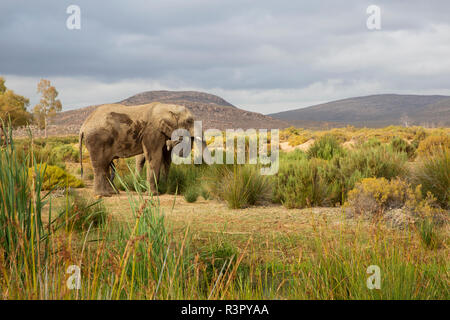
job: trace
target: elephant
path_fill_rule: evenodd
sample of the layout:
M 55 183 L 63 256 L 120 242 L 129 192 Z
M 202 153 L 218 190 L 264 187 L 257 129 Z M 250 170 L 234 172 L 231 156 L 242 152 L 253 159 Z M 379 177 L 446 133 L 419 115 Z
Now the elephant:
M 94 172 L 94 192 L 96 196 L 110 196 L 117 192 L 113 187 L 109 176 L 110 169 L 114 170 L 113 160 L 120 158 L 126 158 L 142 154 L 141 158 L 148 162 L 147 171 L 147 179 L 150 184 L 150 189 L 153 194 L 157 193 L 156 184 L 159 180 L 161 164 L 167 169 L 170 164 L 170 149 L 179 141 L 170 141 L 172 132 L 177 129 L 184 129 L 188 131 L 192 139 L 194 139 L 194 118 L 191 112 L 184 106 L 156 102 L 148 104 L 133 106 L 126 106 L 118 104 L 110 104 L 99 106 L 95 111 L 91 113 L 80 128 L 79 139 L 81 173 L 82 169 L 82 146 L 83 138 L 90 154 L 91 162 Z

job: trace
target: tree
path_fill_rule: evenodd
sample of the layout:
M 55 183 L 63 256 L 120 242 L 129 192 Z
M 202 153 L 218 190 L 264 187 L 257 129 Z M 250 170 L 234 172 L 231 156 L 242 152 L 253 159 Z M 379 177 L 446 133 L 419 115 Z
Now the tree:
M 400 119 L 401 125 L 402 123 L 404 127 L 409 127 L 410 123 L 412 122 L 409 117 L 405 114 L 404 113 Z
M 56 115 L 56 113 L 62 110 L 62 105 L 60 100 L 56 99 L 58 95 L 58 92 L 54 86 L 51 86 L 50 81 L 45 79 L 41 79 L 37 87 L 37 92 L 41 94 L 41 98 L 39 104 L 36 105 L 33 110 L 35 120 L 41 129 L 45 129 L 45 137 L 47 137 L 47 130 L 48 124 L 50 119 Z
M 31 118 L 31 114 L 27 111 L 27 107 L 29 104 L 29 99 L 22 96 L 14 93 L 14 91 L 6 88 L 5 81 L 4 77 L 0 77 L 0 130 L 2 125 L 1 120 L 6 123 L 11 119 L 11 124 L 13 128 L 27 124 Z

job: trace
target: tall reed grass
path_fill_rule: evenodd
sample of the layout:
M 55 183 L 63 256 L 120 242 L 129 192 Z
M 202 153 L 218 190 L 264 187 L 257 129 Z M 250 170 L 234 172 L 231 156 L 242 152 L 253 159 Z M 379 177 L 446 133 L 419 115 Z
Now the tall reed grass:
M 78 233 L 53 215 L 54 203 L 51 193 L 41 193 L 41 170 L 33 171 L 30 178 L 28 167 L 34 167 L 35 159 L 30 154 L 18 161 L 10 129 L 6 134 L 8 141 L 1 141 L 0 168 L 0 294 L 2 299 L 448 299 L 448 266 L 445 246 L 431 253 L 419 243 L 416 234 L 406 230 L 399 235 L 376 225 L 369 228 L 344 219 L 338 224 L 315 219 L 311 214 L 311 229 L 305 232 L 278 236 L 266 234 L 246 237 L 236 244 L 231 237 L 216 245 L 207 244 L 207 248 L 192 239 L 194 235 L 188 225 L 181 234 L 175 235 L 158 200 L 139 191 L 134 194 L 125 188 L 133 215 L 130 222 L 110 218 L 98 225 L 92 224 Z M 379 265 L 382 271 L 382 286 L 380 290 L 370 290 L 366 287 L 367 265 Z M 79 288 L 70 288 L 74 267 L 80 270 Z M 262 245 L 276 247 L 263 260 L 260 254 Z M 292 246 L 289 256 L 278 248 Z

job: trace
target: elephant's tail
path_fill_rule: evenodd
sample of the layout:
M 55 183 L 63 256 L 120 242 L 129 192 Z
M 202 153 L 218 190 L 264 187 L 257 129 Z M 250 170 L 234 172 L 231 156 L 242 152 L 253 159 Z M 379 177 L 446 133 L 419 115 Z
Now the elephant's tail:
M 80 131 L 79 138 L 79 150 L 80 168 L 80 173 L 82 179 L 83 177 L 83 165 L 82 148 L 82 143 L 84 136 L 84 132 L 82 131 Z

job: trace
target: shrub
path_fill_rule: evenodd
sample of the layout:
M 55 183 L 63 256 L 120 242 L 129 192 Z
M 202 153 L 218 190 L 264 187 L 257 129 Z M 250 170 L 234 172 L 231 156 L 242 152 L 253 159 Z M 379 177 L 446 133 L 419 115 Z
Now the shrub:
M 424 195 L 430 192 L 436 197 L 439 204 L 444 208 L 450 208 L 450 151 L 446 150 L 439 153 L 435 152 L 433 156 L 429 156 L 423 159 L 421 163 L 413 171 L 413 182 L 417 185 L 421 184 Z
M 356 184 L 355 188 L 348 193 L 348 204 L 354 209 L 355 213 L 360 214 L 372 215 L 376 214 L 381 215 L 387 210 L 389 210 L 403 207 L 406 202 L 416 198 L 415 194 L 411 190 L 409 184 L 403 180 L 397 179 L 390 181 L 384 178 L 364 178 L 361 182 Z
M 307 158 L 307 154 L 304 151 L 300 150 L 297 149 L 290 152 L 280 152 L 280 162 L 285 162 L 302 160 Z
M 430 192 L 423 198 L 420 184 L 413 189 L 411 185 L 404 180 L 396 179 L 390 181 L 384 178 L 367 178 L 358 183 L 354 189 L 349 192 L 348 199 L 346 206 L 350 206 L 356 214 L 381 217 L 382 216 L 387 220 L 395 220 L 399 217 L 398 213 L 403 216 L 405 221 L 399 224 L 400 221 L 392 221 L 394 225 L 416 223 L 419 225 L 425 220 L 431 220 L 435 226 L 441 225 L 447 221 L 446 212 L 437 205 L 436 199 Z
M 210 194 L 216 196 L 218 199 L 225 200 L 230 208 L 237 209 L 256 204 L 259 201 L 265 200 L 269 197 L 270 191 L 269 179 L 265 176 L 260 175 L 259 168 L 255 166 L 247 165 L 238 165 L 228 166 L 224 165 L 222 166 L 216 166 L 211 169 L 207 178 L 207 187 Z
M 205 188 L 201 188 L 201 196 L 206 200 L 208 200 L 210 197 L 210 195 L 207 189 Z
M 197 201 L 199 194 L 197 187 L 193 186 L 191 186 L 186 189 L 184 193 L 184 197 L 187 202 L 192 203 L 196 201 Z
M 230 268 L 241 267 L 236 265 L 236 261 L 239 255 L 239 250 L 231 241 L 221 240 L 216 243 L 210 244 L 207 248 L 203 249 L 201 253 L 200 258 L 202 262 L 206 266 L 205 271 L 205 275 L 210 283 L 214 278 L 219 276 L 221 270 L 224 271 L 225 267 L 230 263 Z
M 71 187 L 76 188 L 85 187 L 82 181 L 76 178 L 59 167 L 50 165 L 43 164 L 37 166 L 38 169 L 42 178 L 42 190 L 50 190 L 54 188 L 62 188 Z M 29 168 L 30 173 L 29 174 L 30 178 L 33 174 L 34 168 Z
M 277 174 L 273 188 L 273 201 L 281 203 L 288 208 L 299 208 L 308 207 L 316 205 L 324 205 L 327 201 L 328 186 L 323 176 L 323 168 L 326 164 L 318 159 L 309 160 L 304 158 L 296 163 L 290 163 L 281 165 Z
M 437 153 L 450 150 L 450 138 L 448 134 L 443 133 L 439 135 L 432 135 L 426 138 L 420 142 L 417 150 L 417 154 L 421 157 L 431 156 Z
M 361 144 L 361 148 L 368 149 L 381 146 L 381 143 L 379 139 L 375 138 L 369 138 L 369 139 Z
M 47 162 L 50 164 L 55 164 L 55 163 L 68 161 L 77 162 L 79 161 L 79 151 L 75 149 L 72 145 L 59 145 L 61 146 L 56 146 L 52 148 Z
M 89 203 L 84 197 L 74 192 L 70 192 L 67 196 L 67 206 L 58 216 L 56 220 L 58 225 L 66 225 L 69 230 L 75 230 L 77 231 L 88 230 L 90 226 L 94 227 L 98 227 L 106 223 L 108 215 L 108 213 L 105 206 L 101 200 Z
M 415 155 L 416 148 L 403 139 L 395 136 L 389 145 L 391 149 L 395 152 L 402 153 L 406 153 L 409 159 L 413 159 Z
M 439 227 L 435 221 L 431 217 L 426 217 L 418 222 L 417 226 L 417 230 L 420 236 L 422 243 L 426 248 L 431 249 L 436 249 L 441 247 L 443 241 L 439 231 Z
M 322 137 L 314 142 L 314 143 L 308 151 L 308 158 L 320 158 L 325 160 L 329 160 L 336 156 L 345 154 L 343 149 L 335 137 L 327 134 Z
M 306 136 L 302 135 L 292 135 L 288 138 L 288 142 L 290 146 L 297 146 L 304 143 L 310 139 Z
M 406 166 L 407 158 L 406 154 L 394 152 L 384 144 L 377 147 L 363 147 L 349 151 L 345 156 L 336 157 L 331 160 L 326 167 L 325 177 L 327 182 L 330 186 L 329 191 L 331 199 L 333 203 L 343 203 L 347 197 L 347 193 L 354 188 L 355 184 L 365 178 L 381 178 L 392 179 L 396 177 L 402 177 L 406 175 L 407 171 Z
M 167 182 L 167 193 L 172 194 L 178 193 L 179 194 L 183 194 L 187 187 L 191 185 L 195 185 L 197 182 L 197 177 L 199 176 L 202 169 L 200 167 L 202 166 L 184 165 L 172 165 L 169 171 Z
M 126 191 L 124 190 L 133 191 L 145 192 L 147 191 L 147 187 L 146 176 L 145 171 L 142 171 L 140 175 L 136 175 L 135 173 L 130 172 L 123 175 L 123 176 L 119 173 L 118 172 L 114 180 L 114 184 L 119 190 Z
M 65 161 L 79 162 L 79 149 L 74 147 L 73 143 L 67 144 L 64 139 L 60 141 L 49 137 L 48 140 L 42 139 L 38 139 L 34 140 L 33 151 L 33 156 L 37 163 L 46 163 L 50 165 L 57 165 L 63 167 Z M 31 148 L 31 139 L 21 139 L 16 142 L 16 149 L 19 155 L 20 160 L 25 159 L 25 155 L 29 155 Z

